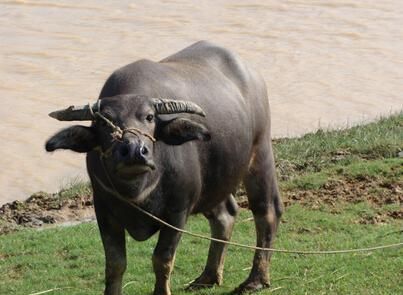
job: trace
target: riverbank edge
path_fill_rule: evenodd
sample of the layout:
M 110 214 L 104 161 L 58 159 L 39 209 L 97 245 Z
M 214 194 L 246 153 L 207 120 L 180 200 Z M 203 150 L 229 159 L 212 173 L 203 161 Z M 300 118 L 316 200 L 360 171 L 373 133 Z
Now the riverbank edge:
M 386 222 L 390 219 L 403 219 L 403 210 L 399 207 L 403 200 L 403 110 L 387 117 L 380 118 L 377 121 L 344 129 L 330 130 L 321 129 L 297 138 L 282 138 L 273 140 L 273 145 L 280 188 L 285 207 L 297 203 L 314 208 L 328 207 L 336 213 L 344 203 L 368 202 L 377 213 L 362 221 L 370 223 Z M 4 234 L 25 228 L 43 228 L 51 225 L 77 222 L 95 219 L 90 184 L 83 182 L 75 182 L 56 193 L 36 192 L 24 201 L 14 201 L 0 206 L 0 234 Z M 236 194 L 240 207 L 248 207 L 247 198 L 241 185 Z

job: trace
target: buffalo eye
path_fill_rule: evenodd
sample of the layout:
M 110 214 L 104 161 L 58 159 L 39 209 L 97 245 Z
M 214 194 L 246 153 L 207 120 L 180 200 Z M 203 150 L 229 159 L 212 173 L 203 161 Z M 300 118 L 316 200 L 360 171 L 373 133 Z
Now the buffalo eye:
M 148 122 L 152 122 L 154 120 L 154 116 L 152 114 L 148 114 L 146 117 L 146 119 Z

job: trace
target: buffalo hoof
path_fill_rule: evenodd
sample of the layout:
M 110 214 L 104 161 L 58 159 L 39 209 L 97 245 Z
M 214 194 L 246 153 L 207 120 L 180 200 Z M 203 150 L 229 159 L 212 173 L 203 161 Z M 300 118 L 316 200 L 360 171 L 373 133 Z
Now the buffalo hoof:
M 266 288 L 268 288 L 270 287 L 270 283 L 264 280 L 253 280 L 247 279 L 247 280 L 238 286 L 231 294 L 237 295 L 242 294 L 244 294 L 256 292 Z
M 170 290 L 154 290 L 153 295 L 171 295 L 171 294 Z
M 219 285 L 221 284 L 221 280 L 220 276 L 216 275 L 207 274 L 203 272 L 200 276 L 191 283 L 191 284 L 185 289 L 189 291 L 207 288 L 211 288 L 215 285 Z

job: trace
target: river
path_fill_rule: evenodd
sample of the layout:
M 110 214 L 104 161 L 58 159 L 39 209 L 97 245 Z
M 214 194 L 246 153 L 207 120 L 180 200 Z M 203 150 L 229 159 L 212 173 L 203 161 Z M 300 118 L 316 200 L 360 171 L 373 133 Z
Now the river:
M 378 1 L 348 0 L 233 1 L 229 0 L 182 1 L 178 0 L 158 1 L 126 1 L 11 0 L 0 2 L 0 93 L 1 97 L 0 124 L 1 157 L 0 162 L 0 203 L 16 199 L 24 199 L 37 190 L 56 191 L 73 179 L 86 177 L 84 156 L 65 151 L 48 154 L 44 151 L 44 141 L 57 130 L 68 125 L 51 119 L 47 115 L 50 111 L 74 104 L 85 104 L 96 99 L 105 80 L 114 69 L 140 58 L 158 60 L 199 40 L 204 39 L 220 44 L 235 51 L 262 72 L 268 85 L 272 111 L 273 133 L 275 137 L 300 135 L 318 128 L 345 127 L 403 109 L 403 2 L 399 0 Z

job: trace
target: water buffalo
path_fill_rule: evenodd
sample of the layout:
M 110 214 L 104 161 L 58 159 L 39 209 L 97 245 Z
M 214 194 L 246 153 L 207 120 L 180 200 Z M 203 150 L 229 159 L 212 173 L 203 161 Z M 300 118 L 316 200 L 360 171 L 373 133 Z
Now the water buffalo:
M 257 235 L 257 247 L 271 247 L 282 211 L 278 189 L 271 141 L 269 105 L 265 83 L 262 78 L 231 51 L 202 40 L 158 62 L 140 60 L 117 70 L 108 78 L 101 92 L 97 103 L 82 107 L 72 107 L 49 114 L 54 118 L 67 121 L 82 120 L 92 121 L 92 125 L 88 127 L 77 125 L 61 130 L 47 141 L 45 150 L 67 149 L 86 154 L 87 167 L 93 190 L 95 210 L 105 252 L 106 262 L 105 275 L 106 285 L 104 294 L 115 295 L 122 293 L 122 278 L 126 268 L 125 230 L 137 241 L 146 240 L 159 231 L 159 238 L 153 254 L 152 261 L 156 279 L 154 294 L 170 294 L 170 276 L 173 266 L 176 250 L 181 234 L 159 223 L 135 209 L 129 204 L 136 204 L 158 217 L 179 228 L 183 228 L 190 214 L 202 213 L 209 221 L 212 237 L 225 240 L 230 239 L 238 209 L 233 194 L 241 180 L 246 188 L 250 209 L 253 213 Z M 204 271 L 189 287 L 194 288 L 213 286 L 222 282 L 226 245 L 212 241 Z M 239 293 L 261 289 L 269 286 L 268 267 L 271 252 L 256 250 L 250 275 L 234 292 Z

